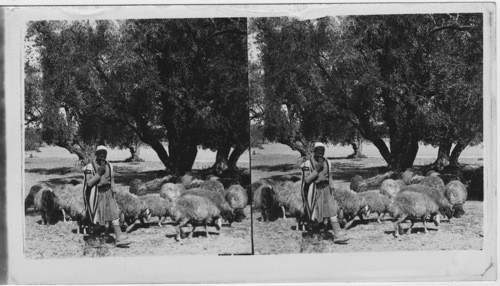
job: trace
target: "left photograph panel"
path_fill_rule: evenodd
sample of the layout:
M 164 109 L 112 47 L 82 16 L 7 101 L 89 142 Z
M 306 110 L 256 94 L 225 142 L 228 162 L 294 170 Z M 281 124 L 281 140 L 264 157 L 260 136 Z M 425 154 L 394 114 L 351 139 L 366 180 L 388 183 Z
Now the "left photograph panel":
M 27 22 L 24 29 L 22 70 L 24 92 L 23 103 L 24 164 L 23 185 L 24 213 L 24 256 L 29 259 L 99 257 L 148 256 L 188 254 L 204 254 L 219 255 L 252 254 L 251 211 L 248 192 L 250 184 L 247 52 L 247 18 L 195 18 L 182 19 L 56 20 Z

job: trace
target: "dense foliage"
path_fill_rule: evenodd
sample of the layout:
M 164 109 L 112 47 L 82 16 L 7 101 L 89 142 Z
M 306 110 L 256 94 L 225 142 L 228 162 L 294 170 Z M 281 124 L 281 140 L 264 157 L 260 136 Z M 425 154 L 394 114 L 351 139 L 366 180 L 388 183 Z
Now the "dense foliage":
M 86 157 L 92 146 L 104 142 L 113 146 L 133 146 L 139 140 L 152 147 L 169 172 L 182 173 L 191 169 L 200 145 L 218 151 L 218 163 L 224 160 L 226 165 L 234 169 L 240 156 L 248 147 L 248 92 L 246 30 L 246 19 L 228 19 L 168 19 L 109 21 L 42 21 L 29 23 L 26 39 L 39 54 L 39 61 L 34 63 L 27 62 L 26 75 L 26 119 L 35 118 L 29 114 L 39 115 L 38 120 L 42 127 L 45 142 L 56 144 L 78 154 L 80 158 Z M 168 141 L 168 151 L 163 147 L 162 141 Z
M 264 18 L 254 19 L 252 25 L 260 55 L 260 61 L 263 71 L 262 87 L 264 91 L 262 115 L 265 125 L 264 133 L 268 139 L 280 142 L 306 154 L 311 141 L 318 140 L 334 142 L 355 137 L 354 127 L 366 140 L 371 141 L 379 150 L 391 169 L 402 170 L 412 165 L 418 150 L 418 145 L 421 141 L 437 145 L 445 141 L 465 146 L 481 141 L 482 115 L 482 23 L 480 14 L 440 15 L 415 15 L 328 17 L 305 21 L 288 18 Z

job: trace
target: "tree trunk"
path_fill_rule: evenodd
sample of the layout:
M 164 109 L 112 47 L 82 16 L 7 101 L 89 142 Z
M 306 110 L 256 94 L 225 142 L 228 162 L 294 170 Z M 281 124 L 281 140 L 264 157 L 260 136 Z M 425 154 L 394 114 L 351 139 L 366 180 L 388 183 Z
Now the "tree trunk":
M 151 146 L 151 147 L 157 154 L 159 158 L 164 165 L 167 169 L 168 171 L 169 161 L 170 157 L 165 148 L 161 143 L 160 141 L 156 140 L 155 141 L 147 142 L 143 142 L 145 143 Z
M 237 170 L 237 163 L 242 154 L 247 150 L 247 146 L 246 146 L 239 144 L 238 144 L 232 151 L 228 161 L 228 169 L 233 170 Z
M 141 162 L 145 161 L 141 158 L 140 157 L 141 146 L 140 142 L 136 142 L 134 143 L 128 147 L 131 154 L 131 155 L 129 158 L 125 159 L 125 162 Z
M 228 168 L 228 159 L 231 147 L 229 145 L 225 144 L 224 146 L 219 146 L 219 147 L 216 154 L 216 160 L 212 168 L 215 174 L 219 176 Z
M 75 144 L 71 144 L 70 142 L 57 142 L 56 145 L 63 148 L 67 149 L 71 154 L 74 154 L 78 156 L 78 160 L 84 165 L 90 162 L 92 157 L 92 153 L 93 152 L 89 151 L 94 149 L 92 145 L 87 148 L 82 148 L 79 146 Z
M 351 143 L 351 145 L 353 149 L 353 154 L 352 154 L 347 157 L 348 159 L 355 158 L 365 158 L 367 157 L 363 154 L 362 153 L 363 145 L 363 141 L 364 141 L 362 136 L 360 136 L 359 132 L 356 132 L 356 136 L 354 140 Z
M 450 164 L 454 166 L 458 166 L 459 164 L 458 160 L 462 151 L 467 147 L 469 143 L 464 143 L 461 141 L 459 141 L 455 147 L 453 149 L 450 156 Z
M 446 166 L 450 164 L 450 149 L 451 151 L 452 143 L 448 140 L 444 140 L 440 143 L 438 151 L 438 156 L 434 164 L 439 170 L 441 170 Z
M 180 142 L 169 142 L 169 149 L 170 157 L 168 161 L 167 167 L 167 171 L 177 175 L 180 175 L 185 173 L 191 171 L 193 165 L 195 161 L 198 150 L 198 146 L 190 142 L 186 142 L 182 141 Z

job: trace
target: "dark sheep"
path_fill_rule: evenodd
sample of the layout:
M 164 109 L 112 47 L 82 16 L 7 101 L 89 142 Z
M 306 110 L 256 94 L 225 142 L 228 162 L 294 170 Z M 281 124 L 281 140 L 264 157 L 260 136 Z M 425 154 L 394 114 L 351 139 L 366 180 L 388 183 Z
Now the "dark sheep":
M 30 208 L 28 207 L 34 206 L 35 201 L 35 197 L 38 192 L 45 190 L 52 189 L 53 186 L 48 185 L 47 183 L 43 183 L 39 182 L 31 187 L 29 192 L 26 198 L 25 199 L 25 211 L 26 211 Z
M 437 227 L 440 223 L 439 208 L 438 204 L 429 196 L 423 193 L 407 191 L 402 190 L 401 192 L 397 194 L 393 203 L 390 208 L 390 213 L 396 220 L 394 227 L 395 231 L 393 236 L 397 237 L 402 233 L 401 224 L 404 220 L 409 219 L 411 220 L 411 224 L 406 233 L 410 234 L 416 220 L 423 220 L 424 232 L 427 233 L 428 231 L 425 220 L 432 219 Z
M 56 207 L 55 203 L 56 197 L 52 189 L 45 188 L 36 193 L 34 200 L 34 204 L 35 208 L 41 215 L 42 223 L 45 225 L 54 223 L 55 213 Z
M 453 217 L 459 218 L 466 213 L 463 209 L 463 205 L 467 199 L 467 190 L 465 185 L 457 180 L 455 180 L 448 183 L 445 187 L 445 196 L 453 207 Z
M 355 192 L 360 193 L 358 192 L 363 192 L 367 191 L 368 187 L 367 181 L 363 179 L 360 175 L 355 175 L 351 180 L 350 188 Z
M 256 193 L 260 195 L 255 197 L 257 199 L 256 203 L 256 207 L 261 209 L 262 221 L 271 221 L 277 219 L 279 216 L 280 204 L 279 206 L 277 195 L 276 193 L 270 185 L 262 185 Z

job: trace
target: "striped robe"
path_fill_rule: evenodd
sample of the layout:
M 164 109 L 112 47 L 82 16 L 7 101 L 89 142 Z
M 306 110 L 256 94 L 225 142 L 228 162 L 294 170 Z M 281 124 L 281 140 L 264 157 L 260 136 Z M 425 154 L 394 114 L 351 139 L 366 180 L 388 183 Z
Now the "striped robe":
M 314 171 L 315 165 L 312 158 L 311 158 L 302 163 L 301 168 L 302 172 L 301 185 L 301 190 L 305 213 L 310 221 L 319 220 L 323 218 L 318 217 L 317 208 L 318 199 L 317 190 L 317 182 L 313 182 L 309 184 L 306 182 L 306 178 Z M 324 158 L 327 163 L 325 168 L 323 169 L 322 173 L 326 170 L 326 174 L 327 182 L 320 182 L 321 184 L 325 184 L 329 189 L 329 181 L 328 181 L 331 168 L 331 164 L 330 161 Z M 335 205 L 331 207 L 336 207 Z M 332 203 L 335 204 L 335 202 Z
M 94 177 L 97 172 L 98 166 L 95 160 L 83 167 L 84 174 L 84 178 L 83 197 L 87 213 L 87 216 L 92 223 L 96 224 L 98 219 L 96 215 L 98 204 L 98 199 L 99 194 L 97 188 L 97 184 L 91 187 L 88 186 L 88 181 Z M 106 161 L 106 165 L 108 166 L 110 174 L 111 188 L 114 188 L 113 183 L 113 167 L 110 163 Z

